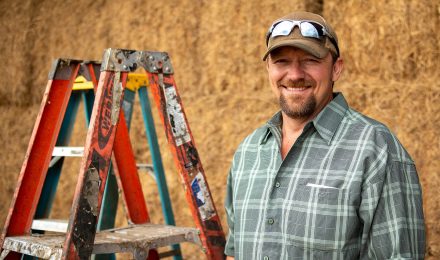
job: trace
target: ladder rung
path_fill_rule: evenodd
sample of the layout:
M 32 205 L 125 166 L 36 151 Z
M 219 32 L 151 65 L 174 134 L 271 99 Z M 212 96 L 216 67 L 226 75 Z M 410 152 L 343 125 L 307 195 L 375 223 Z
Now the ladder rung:
M 84 152 L 84 147 L 65 147 L 59 146 L 61 147 L 54 147 L 54 149 L 52 155 L 52 156 L 57 157 L 82 157 Z
M 180 249 L 178 250 L 171 250 L 159 253 L 159 257 L 160 259 L 169 257 L 179 255 L 181 255 L 181 251 Z
M 148 164 L 143 164 L 139 163 L 135 165 L 137 166 L 137 168 L 141 170 L 143 170 L 144 168 L 144 170 L 153 172 L 154 171 L 153 166 L 154 165 Z
M 137 165 L 136 163 L 137 169 L 141 170 L 145 170 L 149 176 L 150 175 L 153 179 L 153 180 L 157 182 L 156 177 L 154 173 L 154 170 L 153 165 L 149 164 L 144 164 L 138 163 Z
M 30 227 L 34 230 L 49 231 L 57 232 L 66 233 L 68 224 L 68 220 L 50 219 L 34 219 L 32 223 L 32 227 Z
M 136 255 L 141 255 L 151 249 L 185 242 L 189 242 L 201 245 L 197 229 L 195 228 L 150 224 L 144 224 L 142 225 L 135 225 L 123 228 L 101 231 L 96 234 L 93 251 L 93 254 L 102 254 L 126 252 L 130 252 Z M 58 259 L 61 257 L 65 236 L 64 234 L 49 234 L 45 235 L 37 234 L 39 235 L 6 237 L 4 241 L 3 249 L 33 256 L 44 259 Z

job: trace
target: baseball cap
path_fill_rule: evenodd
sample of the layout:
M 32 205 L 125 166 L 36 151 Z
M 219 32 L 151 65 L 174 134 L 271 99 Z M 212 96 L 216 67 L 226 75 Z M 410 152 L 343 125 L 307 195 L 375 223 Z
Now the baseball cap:
M 266 39 L 267 50 L 263 57 L 264 61 L 272 51 L 280 47 L 287 46 L 297 47 L 319 58 L 324 58 L 328 53 L 330 51 L 337 56 L 339 56 L 339 52 L 337 35 L 323 17 L 317 14 L 302 11 L 298 11 L 289 14 L 274 21 L 268 31 Z

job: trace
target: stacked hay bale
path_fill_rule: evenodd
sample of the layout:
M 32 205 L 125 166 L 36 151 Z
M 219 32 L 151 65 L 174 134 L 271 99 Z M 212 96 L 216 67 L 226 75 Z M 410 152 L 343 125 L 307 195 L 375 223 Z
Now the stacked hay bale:
M 321 11 L 334 26 L 339 36 L 341 52 L 346 64 L 343 77 L 336 85 L 336 91 L 343 91 L 352 106 L 388 125 L 403 143 L 415 160 L 423 187 L 425 212 L 429 236 L 428 257 L 440 257 L 440 225 L 434 222 L 440 217 L 440 210 L 435 189 L 439 184 L 440 131 L 436 124 L 440 114 L 439 35 L 436 31 L 439 24 L 439 3 L 426 0 L 415 2 L 393 0 L 382 3 L 359 1 L 319 1 L 303 0 L 263 1 L 225 0 L 219 1 L 187 0 L 162 2 L 137 0 L 122 3 L 84 0 L 58 5 L 55 0 L 35 1 L 26 0 L 19 3 L 0 2 L 0 31 L 4 37 L 0 49 L 4 62 L 0 64 L 3 75 L 0 79 L 1 138 L 0 163 L 6 170 L 0 184 L 7 188 L 5 195 L 0 197 L 0 204 L 7 205 L 10 201 L 45 86 L 51 62 L 57 56 L 97 60 L 101 58 L 103 49 L 110 47 L 146 50 L 161 50 L 169 52 L 176 72 L 176 80 L 217 207 L 226 229 L 223 206 L 226 175 L 234 150 L 244 137 L 268 119 L 277 109 L 277 102 L 273 100 L 266 77 L 265 65 L 261 58 L 265 50 L 264 39 L 267 28 L 274 19 L 293 10 L 303 9 Z M 162 128 L 159 124 L 157 130 L 177 224 L 189 226 L 194 225 L 184 199 L 183 192 Z M 60 184 L 54 207 L 53 217 L 68 217 L 71 200 L 79 167 L 78 162 L 67 162 Z M 140 111 L 137 105 L 132 123 L 131 138 L 136 141 L 134 147 L 138 162 L 150 161 Z M 154 222 L 163 222 L 154 182 L 147 175 L 141 175 L 151 216 Z M 74 145 L 83 145 L 85 130 L 80 110 L 72 141 Z M 185 259 L 201 258 L 199 249 L 187 244 L 184 248 Z M 122 207 L 118 212 L 117 226 L 125 223 Z M 8 209 L 4 206 L 0 211 L 0 224 L 4 221 Z

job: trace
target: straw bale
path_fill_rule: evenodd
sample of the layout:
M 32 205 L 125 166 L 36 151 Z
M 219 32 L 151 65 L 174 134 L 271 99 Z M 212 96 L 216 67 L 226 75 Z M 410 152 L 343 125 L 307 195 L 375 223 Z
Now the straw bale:
M 0 34 L 2 38 L 0 45 L 0 52 L 2 59 L 0 66 L 0 71 L 2 71 L 2 77 L 0 77 L 0 105 L 4 105 L 13 103 L 20 104 L 29 104 L 28 95 L 31 80 L 34 75 L 31 64 L 28 61 L 31 51 L 30 49 L 33 42 L 34 31 L 30 25 L 34 23 L 32 16 L 33 7 L 36 3 L 32 4 L 30 0 L 14 1 L 10 3 L 7 1 L 0 1 L 0 11 L 1 15 L 0 22 Z
M 416 1 L 392 0 L 384 2 L 378 1 L 363 1 L 349 0 L 347 1 L 324 1 L 324 14 L 337 30 L 342 52 L 347 62 L 347 74 L 356 77 L 360 74 L 370 75 L 385 80 L 423 80 L 427 78 L 438 78 L 440 72 L 439 53 L 440 35 L 438 31 L 440 23 L 439 1 Z

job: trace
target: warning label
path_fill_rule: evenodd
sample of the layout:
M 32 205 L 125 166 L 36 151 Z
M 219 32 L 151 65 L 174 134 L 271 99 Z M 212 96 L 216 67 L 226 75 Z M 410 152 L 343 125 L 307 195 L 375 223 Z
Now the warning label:
M 191 139 L 182 110 L 181 106 L 177 99 L 177 94 L 174 86 L 167 86 L 164 91 L 166 102 L 166 108 L 173 134 L 175 138 L 176 145 L 179 146 L 192 140 Z
M 208 191 L 205 180 L 204 181 L 203 175 L 199 172 L 194 179 L 191 184 L 191 187 L 193 194 L 196 199 L 198 210 L 201 216 L 202 220 L 206 220 L 211 218 L 211 217 L 215 215 L 215 213 L 213 205 L 212 200 Z

